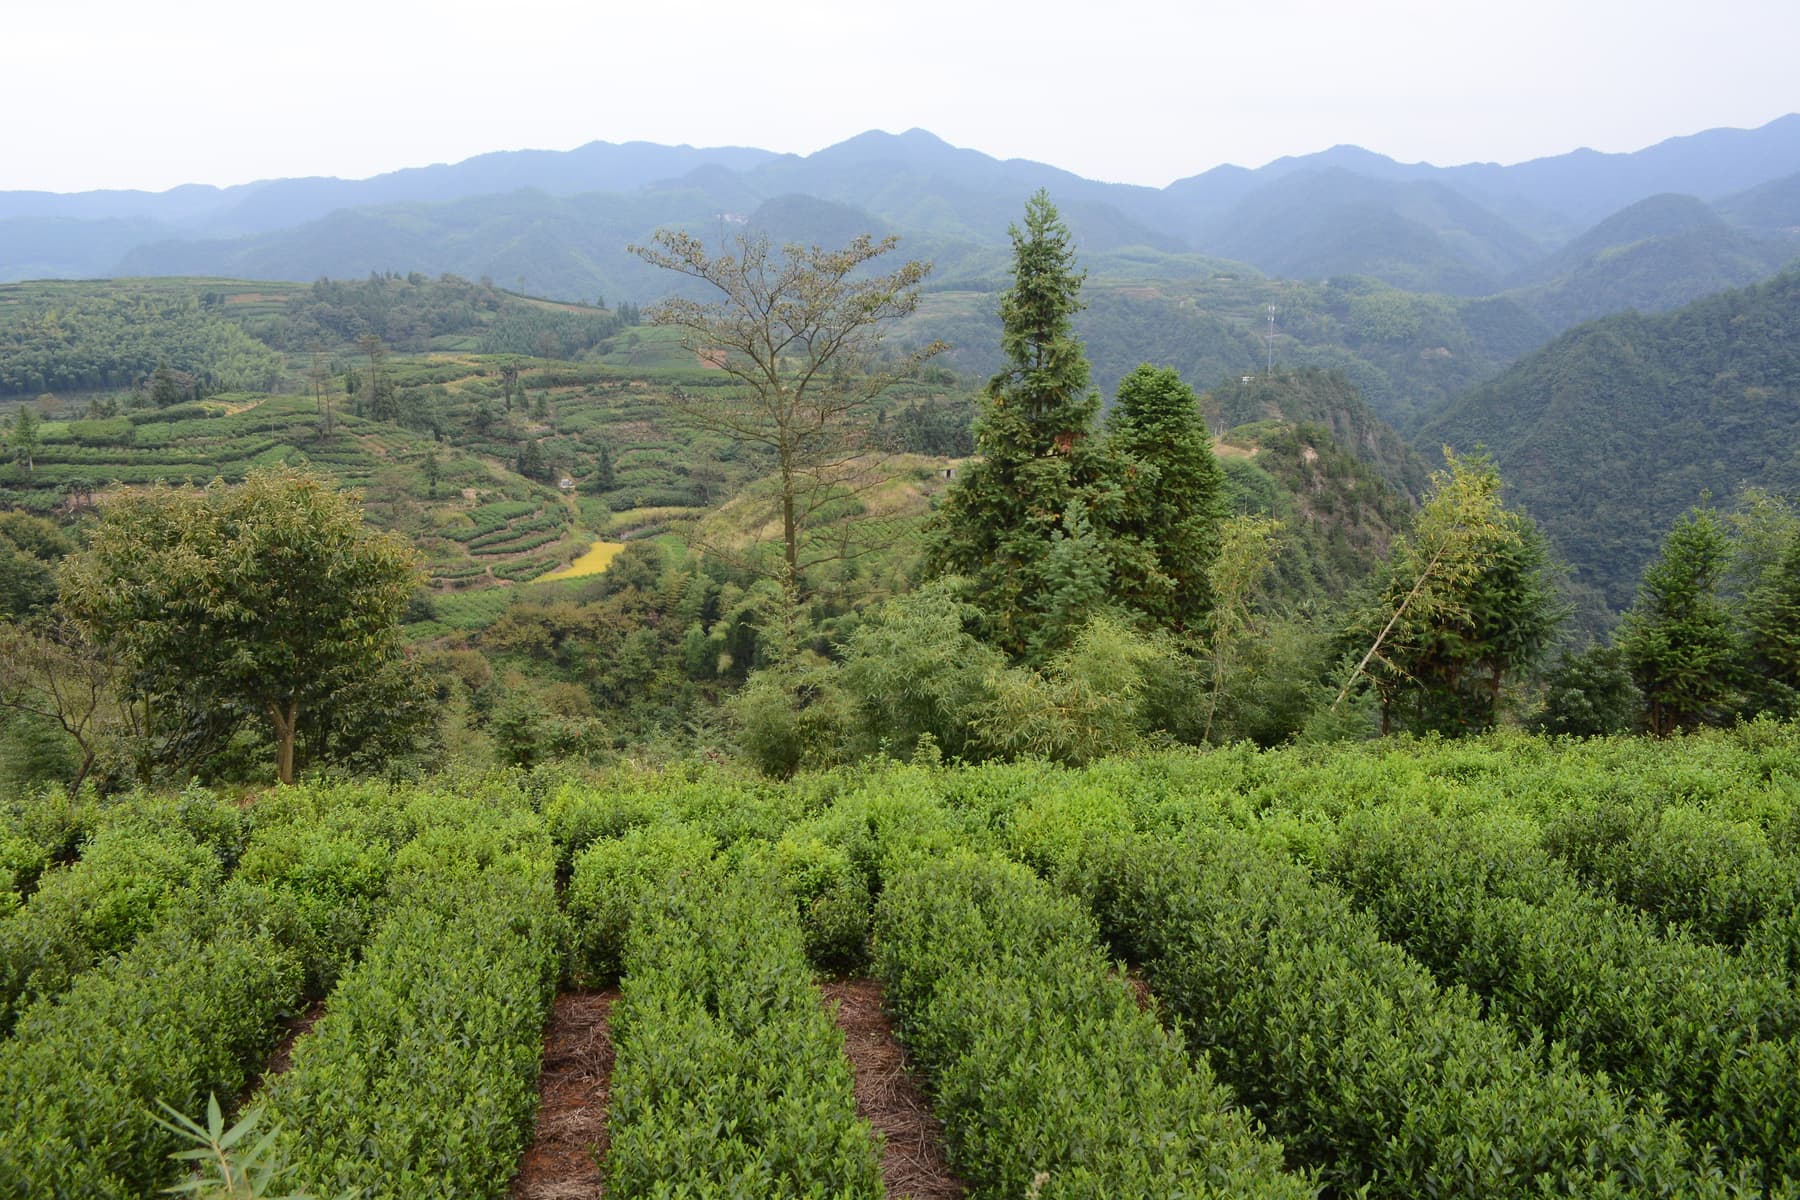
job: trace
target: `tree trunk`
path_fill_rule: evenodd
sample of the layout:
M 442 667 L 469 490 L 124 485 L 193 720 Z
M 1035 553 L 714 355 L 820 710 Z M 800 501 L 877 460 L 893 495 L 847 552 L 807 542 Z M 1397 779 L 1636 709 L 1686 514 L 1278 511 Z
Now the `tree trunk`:
M 294 784 L 294 755 L 298 708 L 298 700 L 291 699 L 287 702 L 285 710 L 274 701 L 269 702 L 269 710 L 277 740 L 277 765 L 278 781 L 284 785 Z
M 92 769 L 97 757 L 97 751 L 84 741 L 80 743 L 83 753 L 83 757 L 70 787 L 70 791 L 72 795 L 79 792 Z
M 784 550 L 788 588 L 797 595 L 799 591 L 798 556 L 795 497 L 795 484 L 792 469 L 784 462 L 782 469 L 782 495 Z

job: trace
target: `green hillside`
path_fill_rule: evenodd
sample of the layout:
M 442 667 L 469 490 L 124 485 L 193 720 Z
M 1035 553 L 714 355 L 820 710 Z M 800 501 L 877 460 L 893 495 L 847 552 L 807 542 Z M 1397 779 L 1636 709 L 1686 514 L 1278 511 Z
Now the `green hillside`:
M 1419 431 L 1414 444 L 1421 449 L 1446 442 L 1464 451 L 1485 444 L 1520 503 L 1536 517 L 1577 572 L 1579 581 L 1599 589 L 1615 611 L 1630 604 L 1642 566 L 1654 554 L 1662 533 L 1680 511 L 1710 495 L 1721 500 L 1752 484 L 1788 494 L 1800 488 L 1800 272 L 1791 271 L 1756 287 L 1726 292 L 1662 316 L 1622 314 L 1580 326 L 1463 398 Z
M 1266 420 L 1238 426 L 1221 435 L 1215 447 L 1238 511 L 1264 514 L 1284 522 L 1283 550 L 1276 560 L 1270 590 L 1284 605 L 1313 604 L 1330 609 L 1368 576 L 1386 555 L 1391 540 L 1411 523 L 1412 503 L 1356 456 L 1346 451 L 1323 424 Z
M 98 284 L 45 282 L 0 285 L 0 400 L 46 393 L 121 390 L 144 386 L 161 365 L 180 372 L 210 391 L 264 390 L 276 386 L 283 372 L 282 357 L 247 333 L 245 325 L 265 316 L 297 289 L 294 285 L 245 284 L 213 279 L 160 279 Z
M 1403 430 L 1549 338 L 1550 330 L 1510 298 L 1470 299 L 1409 293 L 1364 277 L 1340 277 L 1316 284 L 1268 278 L 1248 269 L 1196 258 L 1159 259 L 1144 251 L 1137 255 L 1098 255 L 1083 295 L 1088 307 L 1075 319 L 1099 388 L 1108 396 L 1122 377 L 1142 362 L 1173 366 L 1197 388 L 1264 371 L 1271 358 L 1277 368 L 1314 368 L 1342 371 L 1378 417 Z M 952 345 L 945 361 L 967 375 L 984 378 L 999 368 L 995 290 L 945 289 L 927 293 L 919 312 L 901 328 L 905 339 L 922 342 L 936 337 Z M 1270 306 L 1276 310 L 1273 343 L 1268 338 Z
M 201 279 L 11 285 L 1 317 L 15 361 L 50 363 L 73 388 L 17 401 L 39 416 L 30 465 L 7 452 L 0 466 L 0 508 L 80 514 L 96 492 L 111 488 L 242 478 L 250 469 L 281 462 L 306 463 L 363 492 L 372 523 L 404 533 L 421 552 L 432 590 L 413 615 L 415 637 L 465 632 L 491 624 L 506 608 L 512 587 L 563 569 L 599 542 L 685 527 L 765 474 L 770 464 L 719 436 L 698 434 L 668 403 L 675 389 L 700 398 L 725 384 L 724 374 L 697 360 L 670 330 L 623 325 L 634 313 L 530 299 L 460 279 L 411 275 L 281 286 Z M 938 381 L 894 388 L 880 413 L 892 450 L 966 453 L 969 404 Z M 259 363 L 268 389 L 219 391 L 219 345 Z M 119 333 L 149 372 L 112 370 L 107 353 Z M 169 363 L 177 394 L 163 395 L 151 375 Z M 12 433 L 12 412 L 0 407 L 0 443 Z M 373 363 L 361 338 L 381 343 Z
M 1324 426 L 1338 446 L 1372 469 L 1395 491 L 1418 500 L 1426 494 L 1430 468 L 1388 424 L 1375 415 L 1343 372 L 1306 368 L 1228 379 L 1202 397 L 1202 410 L 1211 428 L 1224 430 L 1264 421 Z
M 1692 196 L 1664 195 L 1648 198 L 1608 218 L 1552 255 L 1511 278 L 1512 296 L 1558 330 L 1628 308 L 1651 313 L 1668 311 L 1717 292 L 1759 282 L 1800 256 L 1800 239 L 1769 232 L 1755 232 L 1728 221 L 1720 212 Z

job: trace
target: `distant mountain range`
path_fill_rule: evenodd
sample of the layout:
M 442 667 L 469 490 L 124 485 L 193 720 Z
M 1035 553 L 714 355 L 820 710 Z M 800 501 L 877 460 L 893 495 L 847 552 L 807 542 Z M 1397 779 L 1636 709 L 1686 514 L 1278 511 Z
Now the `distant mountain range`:
M 902 236 L 901 253 L 935 262 L 924 302 L 897 339 L 953 342 L 950 364 L 977 377 L 999 366 L 994 294 L 1008 282 L 1009 230 L 1031 191 L 1046 187 L 1076 234 L 1088 278 L 1079 326 L 1103 391 L 1143 360 L 1174 366 L 1214 399 L 1220 424 L 1273 420 L 1267 386 L 1286 369 L 1281 422 L 1325 425 L 1389 482 L 1416 494 L 1421 463 L 1366 414 L 1370 411 L 1407 434 L 1427 464 L 1443 445 L 1489 449 L 1514 492 L 1568 555 L 1598 608 L 1623 609 L 1668 522 L 1707 492 L 1723 500 L 1747 484 L 1800 493 L 1800 114 L 1751 130 L 1711 130 L 1624 155 L 1582 151 L 1510 166 L 1404 164 L 1353 146 L 1275 161 L 1255 170 L 1224 166 L 1158 189 L 1093 182 L 1050 166 L 954 148 L 927 132 L 867 133 L 803 158 L 753 149 L 594 143 L 571 152 L 511 152 L 358 180 L 296 179 L 162 192 L 0 193 L 0 279 L 188 275 L 279 281 L 449 273 L 546 298 L 651 302 L 675 284 L 626 250 L 662 225 L 685 228 L 713 241 L 748 229 L 786 240 L 837 244 L 862 231 Z M 48 320 L 54 287 L 17 301 Z
M 548 298 L 648 303 L 680 284 L 627 252 L 661 226 L 683 227 L 713 241 L 750 229 L 784 240 L 837 244 L 862 231 L 900 234 L 903 254 L 935 262 L 924 306 L 899 336 L 953 342 L 950 364 L 977 376 L 998 366 L 994 294 L 1007 283 L 1010 227 L 1031 191 L 1046 187 L 1076 234 L 1088 281 L 1081 327 L 1103 391 L 1142 360 L 1173 365 L 1202 390 L 1274 367 L 1338 369 L 1380 417 L 1409 433 L 1436 419 L 1420 451 L 1435 462 L 1433 438 L 1475 431 L 1498 451 L 1512 442 L 1470 415 L 1500 393 L 1464 394 L 1577 323 L 1630 309 L 1653 314 L 1765 279 L 1800 257 L 1800 113 L 1752 130 L 1714 129 L 1622 155 L 1582 151 L 1509 166 L 1404 164 L 1352 145 L 1248 168 L 1223 166 L 1158 189 L 1094 182 L 1051 166 L 955 148 L 926 131 L 863 134 L 805 157 L 755 149 L 596 143 L 568 152 L 510 151 L 356 180 L 280 179 L 227 188 L 190 185 L 164 192 L 0 193 L 0 279 L 185 275 L 261 280 L 359 279 L 375 272 L 453 274 Z M 1616 607 L 1651 535 L 1645 526 L 1596 581 Z
M 484 276 L 560 298 L 655 298 L 668 284 L 624 251 L 661 224 L 727 234 L 747 222 L 805 240 L 829 241 L 843 230 L 883 229 L 904 235 L 908 253 L 936 259 L 939 276 L 992 274 L 1028 193 L 1047 187 L 1089 254 L 1131 248 L 1151 257 L 1194 255 L 1246 264 L 1267 275 L 1301 279 L 1365 275 L 1408 290 L 1468 296 L 1515 294 L 1555 328 L 1622 306 L 1668 307 L 1709 291 L 1763 277 L 1800 252 L 1800 114 L 1751 130 L 1720 129 L 1669 140 L 1628 155 L 1582 151 L 1508 166 L 1404 164 L 1353 145 L 1274 161 L 1258 169 L 1221 166 L 1159 189 L 1095 182 L 1051 166 L 955 148 L 927 132 L 866 133 L 802 158 L 755 149 L 595 143 L 568 152 L 515 151 L 359 179 L 280 179 L 224 188 L 189 185 L 162 192 L 0 192 L 0 279 L 199 273 L 302 280 L 394 270 Z M 1664 198 L 1633 217 L 1634 205 Z

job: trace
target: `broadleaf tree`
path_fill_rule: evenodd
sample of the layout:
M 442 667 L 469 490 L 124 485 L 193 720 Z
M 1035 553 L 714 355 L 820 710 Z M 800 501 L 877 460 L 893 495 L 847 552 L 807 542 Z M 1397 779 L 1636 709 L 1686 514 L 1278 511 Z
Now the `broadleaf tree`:
M 897 247 L 898 238 L 862 234 L 837 250 L 790 244 L 776 249 L 764 235 L 739 235 L 733 252 L 712 252 L 701 239 L 683 231 L 656 231 L 651 245 L 630 247 L 643 261 L 707 285 L 717 297 L 705 302 L 675 294 L 649 310 L 652 323 L 681 329 L 686 347 L 723 374 L 731 386 L 678 392 L 673 403 L 693 423 L 771 456 L 782 548 L 778 577 L 792 596 L 799 596 L 809 569 L 859 552 L 855 542 L 808 543 L 814 525 L 848 496 L 880 482 L 873 400 L 944 347 L 935 342 L 903 355 L 883 356 L 884 335 L 893 322 L 914 312 L 930 263 L 914 260 L 881 274 L 875 264 Z
M 251 713 L 267 721 L 276 746 L 276 774 L 284 784 L 294 780 L 296 736 L 308 711 L 364 684 L 401 656 L 398 617 L 421 579 L 416 553 L 403 538 L 366 527 L 357 497 L 335 491 L 330 481 L 300 469 L 283 467 L 251 472 L 240 485 L 217 480 L 202 490 L 159 486 L 108 502 L 85 550 L 65 561 L 60 580 L 63 605 L 98 644 L 121 655 L 129 667 L 132 690 L 207 716 L 240 722 Z

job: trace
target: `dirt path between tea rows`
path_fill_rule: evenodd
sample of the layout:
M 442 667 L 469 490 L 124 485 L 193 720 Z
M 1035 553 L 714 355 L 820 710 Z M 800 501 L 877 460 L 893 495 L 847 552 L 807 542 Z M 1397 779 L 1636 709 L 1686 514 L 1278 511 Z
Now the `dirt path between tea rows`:
M 910 1197 L 914 1200 L 961 1200 L 966 1186 L 950 1170 L 944 1154 L 944 1132 L 907 1066 L 904 1053 L 882 1008 L 882 984 L 869 979 L 826 982 L 820 986 L 827 1001 L 836 1003 L 837 1021 L 845 1036 L 846 1052 L 853 1065 L 857 1113 L 884 1137 L 882 1172 L 888 1198 Z
M 534 1140 L 525 1153 L 510 1193 L 513 1200 L 571 1200 L 603 1194 L 602 1167 L 608 1141 L 607 1113 L 614 1054 L 609 1029 L 610 1009 L 620 993 L 612 989 L 600 992 L 565 992 L 557 994 L 546 1031 L 544 1059 L 539 1081 L 540 1097 Z
M 615 989 L 602 992 L 563 992 L 556 997 L 546 1032 L 536 1130 L 511 1187 L 511 1200 L 583 1200 L 603 1195 L 604 1161 L 608 1142 L 607 1113 L 613 1052 L 609 1029 L 610 1009 L 620 993 Z M 884 1139 L 882 1170 L 887 1196 L 926 1200 L 960 1200 L 967 1188 L 950 1170 L 944 1157 L 943 1132 L 906 1066 L 904 1053 L 881 1006 L 881 985 L 871 979 L 822 983 L 823 1000 L 833 1004 L 854 1074 L 857 1111 Z

